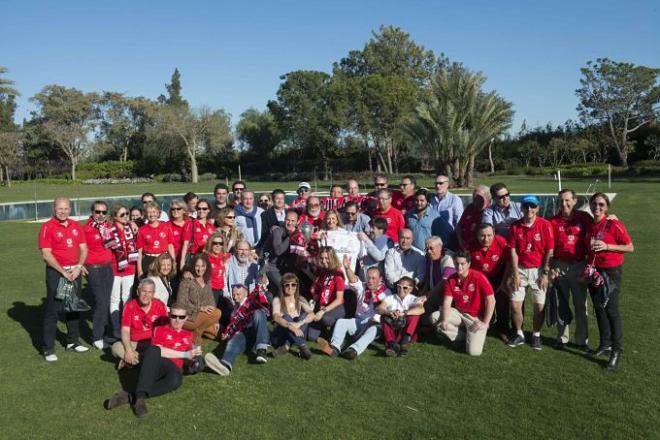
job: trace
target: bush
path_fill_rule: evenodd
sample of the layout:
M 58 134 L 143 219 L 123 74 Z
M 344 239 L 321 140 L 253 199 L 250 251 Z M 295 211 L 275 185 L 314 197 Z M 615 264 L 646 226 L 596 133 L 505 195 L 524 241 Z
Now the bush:
M 154 178 L 159 182 L 167 183 L 168 182 L 184 182 L 185 180 L 181 174 L 175 173 L 169 173 L 167 174 L 159 175 Z
M 85 162 L 78 165 L 76 171 L 77 175 L 76 177 L 81 180 L 105 178 L 128 178 L 135 177 L 135 163 L 131 161 L 122 162 L 118 161 L 105 161 L 101 162 Z
M 199 182 L 212 181 L 216 180 L 216 176 L 215 174 L 210 172 L 206 172 L 198 176 L 198 178 Z

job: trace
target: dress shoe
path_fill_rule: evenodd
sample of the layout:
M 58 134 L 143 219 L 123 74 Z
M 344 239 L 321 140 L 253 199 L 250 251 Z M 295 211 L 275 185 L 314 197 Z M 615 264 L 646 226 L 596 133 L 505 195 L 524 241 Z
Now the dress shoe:
M 614 350 L 616 351 L 612 351 L 608 362 L 606 366 L 607 370 L 616 370 L 618 367 L 620 362 L 621 356 L 621 351 Z
M 594 355 L 596 357 L 598 357 L 603 355 L 611 351 L 611 346 L 607 346 L 603 347 L 604 346 L 600 346 L 595 350 Z

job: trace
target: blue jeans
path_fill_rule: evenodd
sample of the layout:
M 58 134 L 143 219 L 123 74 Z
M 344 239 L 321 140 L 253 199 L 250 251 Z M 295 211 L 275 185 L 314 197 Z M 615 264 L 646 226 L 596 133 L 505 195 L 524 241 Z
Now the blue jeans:
M 345 317 L 345 309 L 343 305 L 341 305 L 325 313 L 320 321 L 313 322 L 308 326 L 307 339 L 311 341 L 316 341 L 319 336 L 325 331 L 331 330 L 337 320 Z
M 261 310 L 257 310 L 253 315 L 251 324 L 241 332 L 238 332 L 231 337 L 228 342 L 221 360 L 224 364 L 231 368 L 238 355 L 253 347 L 257 349 L 267 349 L 269 341 L 269 335 L 266 314 Z
M 278 325 L 273 331 L 271 338 L 273 347 L 278 347 L 287 344 L 302 347 L 306 345 L 305 338 L 304 336 L 298 337 L 291 331 Z M 303 321 L 307 314 L 303 311 L 296 319 L 285 313 L 282 317 L 286 321 L 291 323 Z M 307 329 L 307 324 L 303 324 L 300 328 L 304 335 Z
M 340 352 L 347 336 L 353 337 L 358 336 L 357 340 L 349 347 L 355 350 L 358 355 L 365 351 L 368 346 L 375 340 L 378 332 L 378 325 L 372 322 L 368 322 L 363 324 L 359 324 L 356 318 L 350 319 L 339 319 L 336 323 L 332 334 L 331 345 Z

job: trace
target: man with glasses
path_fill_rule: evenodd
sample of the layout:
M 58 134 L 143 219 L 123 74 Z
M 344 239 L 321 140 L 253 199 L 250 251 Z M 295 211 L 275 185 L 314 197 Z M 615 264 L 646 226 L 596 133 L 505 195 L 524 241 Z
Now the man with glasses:
M 484 210 L 481 222 L 492 225 L 496 234 L 508 238 L 509 236 L 509 230 L 512 224 L 524 215 L 518 203 L 512 202 L 509 191 L 505 184 L 500 182 L 490 186 L 490 191 L 493 201 L 492 205 Z
M 414 209 L 415 205 L 416 183 L 416 179 L 411 176 L 407 175 L 402 178 L 399 186 L 401 191 L 394 191 L 392 205 L 401 211 L 404 215 Z
M 342 221 L 344 229 L 350 232 L 362 232 L 368 235 L 371 229 L 368 223 L 372 220 L 365 214 L 359 212 L 359 205 L 357 201 L 351 200 L 344 205 L 344 209 L 342 215 Z
M 393 241 L 397 241 L 399 236 L 399 231 L 405 227 L 405 220 L 401 212 L 392 206 L 392 195 L 390 189 L 380 189 L 377 194 L 379 205 L 377 210 L 373 213 L 372 218 L 382 218 L 386 220 L 388 225 L 386 233 Z
M 526 343 L 523 331 L 523 304 L 527 290 L 531 290 L 533 298 L 533 327 L 531 347 L 536 350 L 541 350 L 540 332 L 544 318 L 544 310 L 546 291 L 548 285 L 549 267 L 554 247 L 552 224 L 538 215 L 540 201 L 536 195 L 526 195 L 522 198 L 521 205 L 524 213 L 522 218 L 512 224 L 508 241 L 508 245 L 511 249 L 511 306 L 512 318 L 516 333 L 509 339 L 508 346 L 513 347 Z
M 187 310 L 181 305 L 176 303 L 171 306 L 169 317 L 169 325 L 162 325 L 153 330 L 152 344 L 140 355 L 140 369 L 137 383 L 134 392 L 130 392 L 123 389 L 104 402 L 105 408 L 109 410 L 131 403 L 134 414 L 140 418 L 148 415 L 146 399 L 166 394 L 179 388 L 182 383 L 182 371 L 185 360 L 191 359 L 202 354 L 201 347 L 194 347 L 192 343 L 192 332 L 182 328 L 187 318 Z
M 429 209 L 430 194 L 424 189 L 420 189 L 414 194 L 415 210 L 409 210 L 406 216 L 406 226 L 412 230 L 414 239 L 413 244 L 418 250 L 424 250 L 427 239 L 434 235 L 442 238 L 443 242 L 448 242 L 453 229 L 435 210 Z
M 157 200 L 155 195 L 150 192 L 146 192 L 141 195 L 141 200 L 143 207 L 146 212 L 146 204 L 150 202 L 156 203 L 159 207 L 161 205 Z M 169 217 L 166 211 L 161 209 L 160 212 L 159 221 L 164 222 L 169 221 Z
M 254 289 L 258 280 L 259 267 L 258 263 L 254 260 L 252 248 L 247 240 L 243 240 L 236 243 L 234 254 L 229 260 L 227 264 L 225 273 L 227 278 L 224 286 L 241 285 L 245 285 L 250 290 Z
M 269 235 L 269 239 L 264 244 L 263 251 L 269 253 L 269 264 L 266 270 L 270 285 L 275 286 L 280 285 L 282 275 L 288 272 L 298 273 L 297 254 L 291 251 L 291 243 L 290 238 L 297 232 L 298 214 L 294 209 L 287 209 L 284 224 L 281 226 L 276 226 Z
M 460 249 L 471 250 L 476 243 L 477 228 L 482 224 L 483 213 L 485 209 L 491 205 L 491 198 L 489 188 L 485 185 L 479 185 L 473 190 L 472 197 L 472 201 L 466 208 L 462 215 L 456 228 L 456 236 Z
M 366 254 L 362 258 L 362 269 L 360 272 L 360 278 L 365 282 L 367 271 L 372 267 L 378 267 L 382 273 L 384 269 L 384 261 L 388 250 L 394 246 L 394 242 L 384 233 L 387 229 L 387 223 L 385 219 L 381 218 L 377 218 L 370 221 L 369 225 L 371 229 L 370 234 L 359 232 L 358 237 L 364 247 Z
M 113 255 L 110 247 L 114 245 L 114 237 L 112 233 L 112 225 L 107 221 L 108 207 L 105 201 L 94 201 L 91 207 L 91 215 L 83 229 L 86 238 L 88 253 L 85 263 L 87 274 L 88 285 L 95 299 L 92 337 L 94 347 L 100 350 L 104 349 L 104 342 L 105 328 L 108 322 L 111 291 L 114 280 L 112 268 Z
M 228 201 L 228 195 L 229 191 L 227 185 L 223 183 L 217 183 L 214 188 L 214 195 L 215 201 L 212 206 L 211 218 L 215 221 L 221 209 L 225 208 L 229 206 Z
M 310 196 L 307 201 L 305 208 L 305 212 L 299 216 L 298 224 L 301 225 L 307 223 L 311 224 L 316 229 L 320 228 L 323 221 L 324 216 L 324 212 L 321 208 L 320 198 L 316 196 Z
M 235 223 L 238 230 L 242 233 L 244 238 L 254 247 L 259 243 L 262 230 L 262 214 L 264 210 L 254 204 L 254 192 L 245 190 L 241 193 L 241 203 L 235 207 L 235 215 L 236 213 Z
M 259 243 L 257 244 L 257 248 L 260 249 L 269 241 L 271 234 L 276 228 L 284 225 L 286 213 L 285 192 L 280 189 L 275 189 L 271 194 L 273 206 L 265 210 L 261 215 L 261 231 Z M 278 283 L 274 285 L 280 285 Z
M 412 245 L 413 241 L 413 234 L 410 229 L 404 228 L 399 231 L 398 240 L 398 244 L 387 251 L 384 264 L 385 272 L 385 277 L 389 285 L 393 286 L 403 277 L 408 277 L 415 281 L 415 286 L 419 286 L 424 282 L 425 278 L 426 261 L 423 252 Z
M 79 313 L 63 311 L 63 301 L 56 299 L 59 284 L 63 278 L 80 286 L 81 276 L 87 272 L 84 266 L 87 256 L 87 246 L 84 231 L 77 222 L 69 218 L 71 210 L 69 198 L 59 197 L 53 201 L 53 218 L 41 225 L 38 244 L 43 259 L 46 264 L 46 291 L 45 310 L 43 320 L 43 354 L 46 362 L 54 362 L 58 360 L 54 350 L 55 339 L 57 331 L 58 314 L 64 313 L 67 329 L 67 341 L 66 350 L 80 353 L 88 351 L 88 347 L 79 344 Z
M 311 194 L 311 185 L 307 182 L 300 182 L 298 186 L 297 191 L 298 197 L 291 202 L 290 208 L 296 209 L 299 214 L 305 212 L 307 204 Z
M 232 184 L 232 188 L 233 198 L 229 205 L 230 207 L 235 208 L 240 202 L 242 193 L 247 189 L 245 181 L 240 180 L 236 181 Z
M 435 189 L 436 193 L 431 202 L 432 209 L 439 213 L 442 218 L 446 220 L 453 230 L 457 225 L 464 209 L 462 199 L 449 191 L 449 178 L 441 173 L 435 176 Z

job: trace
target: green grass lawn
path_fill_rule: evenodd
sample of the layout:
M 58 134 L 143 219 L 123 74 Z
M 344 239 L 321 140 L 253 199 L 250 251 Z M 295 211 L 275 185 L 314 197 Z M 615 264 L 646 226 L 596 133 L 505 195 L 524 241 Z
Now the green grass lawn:
M 511 349 L 489 336 L 482 358 L 470 358 L 443 345 L 424 343 L 414 345 L 407 358 L 385 359 L 373 348 L 353 362 L 316 355 L 308 363 L 291 356 L 270 360 L 267 365 L 248 365 L 246 356 L 239 358 L 233 374 L 227 379 L 208 372 L 185 378 L 183 386 L 175 392 L 149 401 L 149 418 L 137 421 L 127 406 L 110 412 L 103 409 L 102 402 L 121 387 L 110 357 L 93 350 L 83 355 L 67 353 L 57 344 L 58 363 L 46 364 L 39 352 L 42 313 L 41 302 L 45 294 L 44 269 L 36 248 L 37 224 L 0 222 L 3 251 L 0 255 L 0 278 L 2 282 L 0 331 L 3 336 L 0 389 L 2 397 L 0 420 L 4 438 L 140 438 L 207 437 L 215 434 L 227 438 L 533 438 L 660 438 L 660 386 L 657 379 L 660 354 L 657 346 L 660 275 L 655 264 L 658 257 L 660 212 L 657 182 L 616 182 L 612 191 L 619 193 L 611 210 L 626 223 L 637 251 L 626 257 L 621 305 L 625 350 L 620 371 L 608 373 L 601 364 L 570 350 L 556 353 L 547 345 L 538 353 L 527 346 Z M 504 178 L 514 192 L 551 192 L 557 187 L 551 180 Z M 154 192 L 186 191 L 191 185 L 151 186 Z M 590 343 L 594 348 L 598 340 L 594 317 L 590 316 Z M 556 329 L 543 329 L 544 343 L 550 344 Z M 588 181 L 574 181 L 576 190 L 585 191 Z M 91 322 L 83 326 L 83 337 L 89 342 Z M 134 184 L 131 193 L 141 193 L 145 187 Z M 109 193 L 120 194 L 121 188 L 112 187 Z M 3 188 L 0 197 L 4 199 L 10 190 Z

